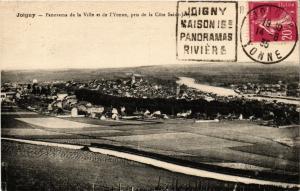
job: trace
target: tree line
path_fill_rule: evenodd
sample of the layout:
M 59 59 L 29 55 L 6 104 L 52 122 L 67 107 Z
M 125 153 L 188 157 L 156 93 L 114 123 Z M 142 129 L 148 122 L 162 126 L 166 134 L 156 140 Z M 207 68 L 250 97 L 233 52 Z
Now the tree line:
M 121 97 L 100 93 L 102 92 L 86 89 L 77 89 L 75 94 L 79 100 L 91 102 L 92 104 L 101 105 L 108 107 L 116 107 L 118 108 L 124 106 L 126 109 L 127 114 L 132 114 L 136 111 L 143 111 L 148 110 L 151 112 L 159 110 L 163 113 L 170 115 L 175 115 L 180 112 L 184 112 L 189 110 L 193 111 L 191 117 L 198 117 L 203 114 L 209 118 L 214 118 L 219 115 L 224 116 L 229 115 L 236 116 L 242 114 L 244 118 L 251 118 L 249 117 L 259 118 L 265 120 L 273 120 L 277 125 L 298 124 L 299 118 L 299 114 L 296 110 L 296 106 L 280 103 L 271 103 L 262 101 L 242 99 L 241 98 L 221 100 L 207 101 L 204 99 L 191 100 L 170 98 L 171 99 L 157 98 L 147 98 Z

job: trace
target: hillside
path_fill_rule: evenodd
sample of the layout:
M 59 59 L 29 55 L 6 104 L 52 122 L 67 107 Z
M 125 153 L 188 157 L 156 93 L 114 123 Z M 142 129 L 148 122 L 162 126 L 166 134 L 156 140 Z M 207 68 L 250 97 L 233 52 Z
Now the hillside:
M 132 73 L 138 73 L 143 75 L 161 79 L 174 79 L 174 77 L 182 76 L 186 76 L 195 78 L 203 83 L 226 86 L 232 83 L 276 83 L 280 80 L 286 82 L 299 82 L 299 67 L 296 65 L 290 65 L 278 64 L 274 65 L 252 64 L 221 64 L 209 63 L 211 64 L 176 65 L 154 66 L 150 66 L 126 68 L 89 69 L 75 69 L 53 70 L 7 70 L 1 71 L 1 78 L 2 82 L 29 82 L 36 78 L 38 81 L 69 80 L 76 80 L 85 81 L 104 78 L 104 79 L 119 78 L 128 76 Z

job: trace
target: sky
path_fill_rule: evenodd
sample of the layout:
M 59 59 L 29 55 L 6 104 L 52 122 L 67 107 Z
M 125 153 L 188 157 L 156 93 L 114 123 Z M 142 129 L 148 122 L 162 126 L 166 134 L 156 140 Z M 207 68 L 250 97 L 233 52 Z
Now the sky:
M 163 17 L 163 16 L 136 18 L 129 18 L 111 17 L 107 18 L 99 17 L 85 17 L 83 16 L 75 18 L 66 17 L 49 17 L 45 16 L 46 13 L 53 14 L 64 14 L 89 12 L 96 13 L 147 13 L 176 13 L 176 2 L 92 2 L 88 4 L 77 2 L 68 3 L 64 2 L 26 2 L 0 2 L 0 62 L 2 70 L 17 69 L 49 69 L 72 68 L 105 68 L 176 64 L 194 64 L 199 62 L 185 61 L 178 61 L 176 58 L 176 17 Z M 44 15 L 43 17 L 27 18 L 15 16 L 19 13 L 31 13 Z M 250 62 L 246 57 L 241 57 L 241 62 Z M 297 59 L 292 59 L 287 62 L 293 62 Z

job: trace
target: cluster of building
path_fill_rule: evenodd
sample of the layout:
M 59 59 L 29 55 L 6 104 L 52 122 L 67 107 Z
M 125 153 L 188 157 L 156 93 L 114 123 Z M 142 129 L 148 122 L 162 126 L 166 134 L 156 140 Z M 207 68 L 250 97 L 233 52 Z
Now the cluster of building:
M 66 82 L 59 81 L 51 82 L 46 82 L 40 83 L 35 79 L 30 83 L 3 83 L 1 87 L 1 103 L 14 103 L 21 100 L 19 104 L 31 111 L 39 112 L 48 115 L 54 115 L 60 117 L 86 117 L 97 118 L 102 120 L 109 119 L 117 120 L 121 118 L 128 119 L 132 118 L 132 116 L 127 116 L 125 107 L 116 108 L 114 107 L 106 107 L 99 105 L 95 105 L 89 102 L 77 100 L 73 90 L 83 88 L 93 89 L 109 95 L 133 97 L 143 98 L 150 97 L 157 97 L 156 93 L 160 92 L 159 97 L 163 98 L 166 94 L 161 85 L 149 85 L 148 81 L 144 81 L 141 77 L 137 82 L 134 75 L 130 80 L 125 81 L 117 80 L 105 80 L 95 81 L 84 83 L 79 83 L 70 81 Z M 150 112 L 149 110 L 135 112 L 134 118 L 168 118 L 167 114 L 163 114 L 159 111 Z M 120 90 L 125 92 L 124 94 L 120 94 Z M 151 87 L 144 91 L 148 85 Z M 143 91 L 147 96 L 143 95 Z
M 199 99 L 204 99 L 208 101 L 228 99 L 229 98 L 219 97 L 213 93 L 199 92 L 198 90 L 181 85 L 176 84 L 170 85 L 166 85 L 153 82 L 143 79 L 143 76 L 138 74 L 132 74 L 131 77 L 113 80 L 95 80 L 88 82 L 76 82 L 72 81 L 64 82 L 60 81 L 37 83 L 36 78 L 30 83 L 10 83 L 2 84 L 1 91 L 1 100 L 14 97 L 20 98 L 20 95 L 25 96 L 30 94 L 34 94 L 52 99 L 59 93 L 65 93 L 67 92 L 72 94 L 72 90 L 76 89 L 85 88 L 92 90 L 98 91 L 104 94 L 122 97 L 145 98 L 160 98 L 167 99 L 171 98 L 178 99 L 194 100 Z M 231 85 L 230 87 L 240 94 L 250 94 L 268 96 L 289 96 L 300 97 L 300 83 L 286 84 L 280 81 L 276 84 L 258 84 L 250 83 L 239 85 Z
M 239 85 L 231 85 L 230 87 L 236 91 L 236 92 L 244 94 L 251 94 L 267 96 L 282 97 L 290 96 L 295 97 L 299 97 L 300 95 L 300 83 L 291 83 L 287 84 L 282 82 L 283 81 L 278 81 L 278 83 L 276 84 L 260 84 L 250 83 Z
M 93 90 L 98 91 L 104 94 L 122 97 L 145 98 L 143 99 L 150 98 L 175 99 L 184 99 L 189 100 L 204 99 L 208 101 L 212 101 L 213 100 L 218 99 L 216 95 L 210 93 L 200 92 L 198 90 L 191 88 L 186 87 L 188 86 L 176 84 L 170 85 L 159 84 L 154 82 L 149 82 L 149 80 L 144 80 L 142 76 L 133 73 L 130 79 L 104 80 L 99 81 L 97 80 L 89 83 L 88 85 L 82 86 L 80 88 L 84 87 Z
M 126 78 L 114 80 L 102 80 L 100 81 L 96 80 L 90 83 L 89 83 L 87 88 L 98 91 L 104 94 L 118 96 L 123 97 L 146 98 L 171 98 L 176 96 L 176 92 L 175 88 L 170 88 L 170 87 L 159 84 L 149 82 L 148 80 L 144 80 L 142 76 L 137 74 L 132 74 L 130 79 Z
M 110 95 L 120 97 L 125 97 L 140 98 L 144 99 L 149 98 L 175 99 L 196 100 L 201 99 L 209 102 L 214 100 L 223 102 L 234 99 L 240 99 L 233 97 L 221 97 L 211 93 L 202 92 L 184 85 L 159 83 L 143 79 L 143 75 L 133 74 L 127 78 L 112 80 L 107 80 L 103 79 L 86 82 L 62 81 L 46 82 L 40 83 L 35 79 L 30 83 L 3 83 L 1 87 L 1 102 L 15 102 L 22 99 L 21 104 L 30 110 L 37 111 L 49 115 L 77 117 L 82 117 L 86 116 L 101 119 L 112 119 L 117 120 L 121 118 L 127 119 L 134 118 L 169 118 L 169 116 L 158 111 L 150 111 L 146 109 L 142 111 L 137 111 L 129 117 L 126 113 L 126 107 L 117 108 L 112 106 L 110 107 L 105 107 L 101 105 L 95 105 L 89 102 L 82 100 L 78 100 L 73 91 L 83 88 L 96 91 L 106 95 Z M 232 89 L 241 94 L 250 94 L 272 96 L 300 96 L 300 83 L 294 84 L 285 84 L 279 80 L 278 84 L 256 84 L 250 83 L 243 85 L 231 85 Z M 175 117 L 186 118 L 192 115 L 191 110 L 175 113 Z M 237 114 L 235 118 L 239 119 L 244 118 Z M 199 118 L 209 118 L 204 116 Z
M 8 102 L 8 101 L 12 101 L 16 99 L 20 99 L 21 97 L 25 97 L 31 95 L 37 95 L 40 97 L 46 97 L 50 99 L 54 99 L 58 92 L 65 91 L 61 89 L 63 89 L 65 82 L 61 81 L 47 82 L 39 83 L 36 79 L 32 79 L 32 83 L 21 82 L 23 83 L 3 83 L 1 86 L 1 101 L 4 100 Z M 63 88 L 59 88 L 59 84 L 61 87 Z
M 96 119 L 105 120 L 110 119 L 115 120 L 124 119 L 153 118 L 162 118 L 166 119 L 169 117 L 165 114 L 163 114 L 159 111 L 150 112 L 149 110 L 141 111 L 137 111 L 134 116 L 128 116 L 126 112 L 126 108 L 124 107 L 117 108 L 112 106 L 110 107 L 105 107 L 101 105 L 96 105 L 86 101 L 79 101 L 75 95 L 69 95 L 65 93 L 58 93 L 56 96 L 49 100 L 48 98 L 41 99 L 39 102 L 34 102 L 36 103 L 26 107 L 27 109 L 40 112 L 49 115 L 55 115 L 59 117 L 90 117 Z
M 90 102 L 78 100 L 74 94 L 74 90 L 84 88 L 98 91 L 104 94 L 123 97 L 144 98 L 171 98 L 192 100 L 202 98 L 213 99 L 207 95 L 206 95 L 195 90 L 182 86 L 177 85 L 173 87 L 152 82 L 143 79 L 142 75 L 132 74 L 129 78 L 113 80 L 104 80 L 104 79 L 87 82 L 76 82 L 72 81 L 64 82 L 62 81 L 46 82 L 39 83 L 35 78 L 31 83 L 8 83 L 2 84 L 1 93 L 1 101 L 9 102 L 8 101 L 14 102 L 17 100 L 22 100 L 21 104 L 28 109 L 34 111 L 43 113 L 49 115 L 63 116 L 80 117 L 86 116 L 94 118 L 105 119 L 109 119 L 132 118 L 133 116 L 127 116 L 125 107 L 116 108 L 112 107 L 106 107 L 99 105 L 94 105 Z M 161 111 L 150 111 L 146 109 L 143 111 L 137 111 L 134 113 L 134 118 L 170 118 L 165 114 L 161 113 Z M 187 117 L 191 115 L 191 111 L 178 113 L 177 117 Z

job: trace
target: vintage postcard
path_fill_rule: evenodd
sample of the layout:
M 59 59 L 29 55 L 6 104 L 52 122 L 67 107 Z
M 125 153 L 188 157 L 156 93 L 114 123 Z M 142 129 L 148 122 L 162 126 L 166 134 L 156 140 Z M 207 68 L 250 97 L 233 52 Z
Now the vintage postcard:
M 299 0 L 270 0 L 138 1 L 0 1 L 0 56 L 1 78 L 1 191 L 28 190 L 63 191 L 67 190 L 166 191 L 295 191 L 300 190 L 300 153 L 299 118 L 300 114 L 299 47 Z

